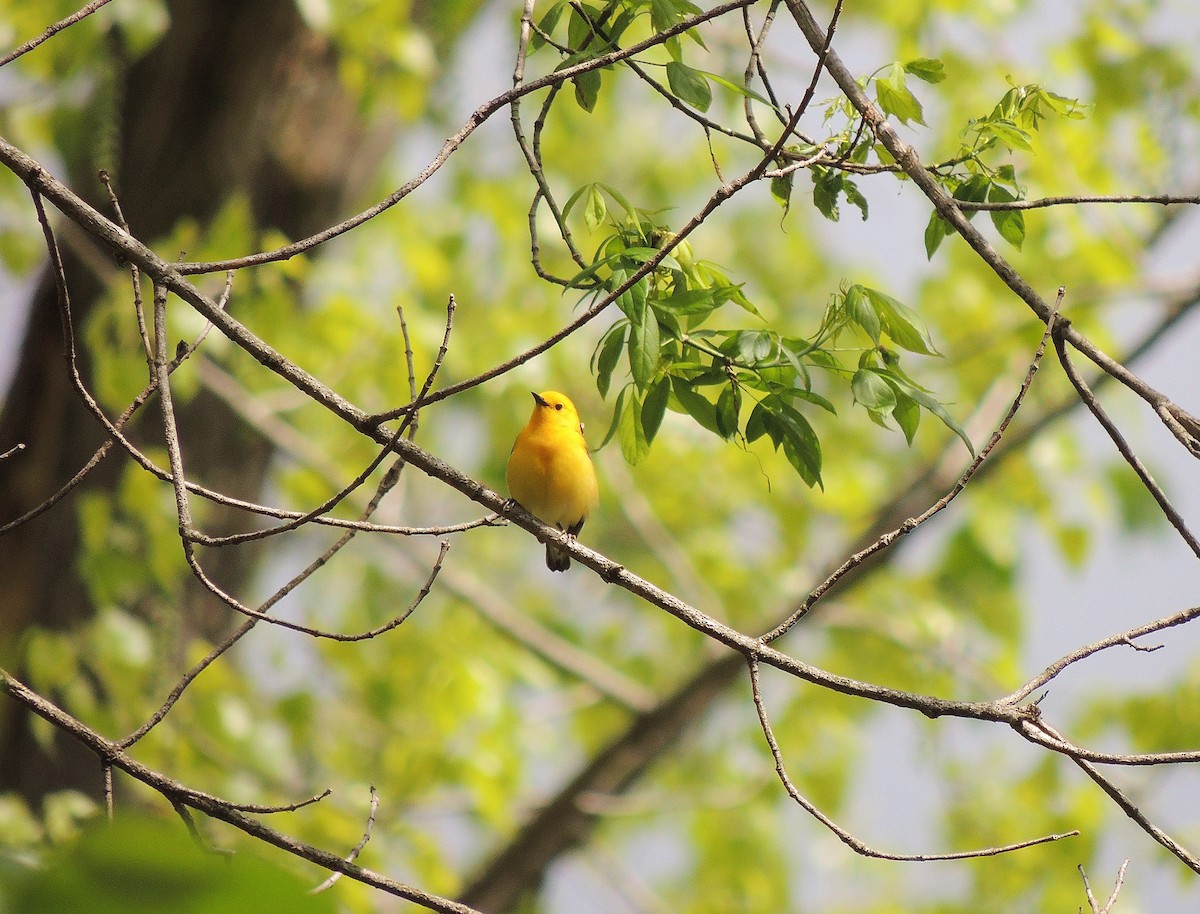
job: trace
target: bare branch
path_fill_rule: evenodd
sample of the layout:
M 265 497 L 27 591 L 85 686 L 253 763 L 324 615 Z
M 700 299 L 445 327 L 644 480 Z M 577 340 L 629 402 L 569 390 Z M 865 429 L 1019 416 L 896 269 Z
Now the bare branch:
M 379 798 L 375 787 L 372 783 L 370 787 L 370 809 L 364 833 L 360 840 L 345 858 L 347 864 L 352 864 L 369 841 L 374 824 L 379 803 Z M 309 894 L 315 894 L 325 891 L 340 879 L 343 874 L 342 872 L 334 872 L 321 884 L 310 890 Z
M 829 49 L 825 67 L 847 98 L 867 122 L 880 142 L 932 203 L 938 215 L 955 229 L 988 267 L 1028 306 L 1043 323 L 1049 322 L 1052 309 L 1025 278 L 997 252 L 976 226 L 968 219 L 957 201 L 944 189 L 921 161 L 913 147 L 903 141 L 888 120 L 869 98 L 852 73 L 833 50 Z M 1163 394 L 1101 350 L 1085 336 L 1069 326 L 1062 329 L 1066 340 L 1090 360 L 1156 409 L 1171 402 Z M 794 19 L 814 52 L 820 51 L 825 45 L 825 35 L 804 0 L 785 0 Z M 1191 443 L 1180 440 L 1200 456 L 1200 439 Z
M 85 18 L 111 1 L 109 0 L 93 0 L 85 6 L 69 16 L 53 24 L 38 36 L 25 42 L 0 59 L 0 68 L 32 50 L 62 30 Z
M 188 563 L 193 573 L 206 589 L 229 607 L 253 620 L 262 621 L 316 638 L 344 642 L 354 642 L 372 639 L 397 627 L 405 621 L 430 592 L 440 570 L 450 546 L 449 541 L 443 541 L 437 558 L 425 583 L 404 612 L 384 624 L 363 632 L 352 634 L 337 633 L 289 621 L 246 606 L 220 588 L 204 571 L 192 553 L 188 553 Z M 356 531 L 348 531 L 343 537 L 302 572 L 277 591 L 268 602 L 274 602 L 291 592 L 314 571 L 326 564 Z
M 1033 846 L 1052 842 L 1079 835 L 1079 830 L 1048 835 L 1020 842 L 989 848 L 940 854 L 895 854 L 874 849 L 844 829 L 822 812 L 798 791 L 786 772 L 784 761 L 770 723 L 761 691 L 758 659 L 752 655 L 747 658 L 753 699 L 760 725 L 774 760 L 777 774 L 787 793 L 798 805 L 815 818 L 853 851 L 861 856 L 895 861 L 920 862 L 943 860 L 965 859 L 994 856 Z
M 245 812 L 257 814 L 271 814 L 295 811 L 304 807 L 317 803 L 332 794 L 332 790 L 327 788 L 320 793 L 301 801 L 289 804 L 279 805 L 243 804 L 229 803 L 230 808 Z
M 1053 196 L 1029 200 L 1001 201 L 959 201 L 959 207 L 965 211 L 995 211 L 1026 210 L 1066 205 L 1093 204 L 1156 204 L 1161 205 L 1200 204 L 1200 195 L 1071 195 L 1069 196 Z
M 1021 702 L 1034 692 L 1048 684 L 1072 664 L 1114 646 L 1125 645 L 1141 651 L 1154 651 L 1160 646 L 1146 647 L 1134 643 L 1134 639 L 1187 623 L 1200 616 L 1200 606 L 1196 606 L 1082 647 L 1062 657 L 1001 701 L 1014 703 Z
M 1182 515 L 1173 507 L 1163 491 L 1134 452 L 1114 422 L 1109 418 L 1084 380 L 1072 363 L 1066 350 L 1065 335 L 1061 330 L 1055 332 L 1054 341 L 1060 363 L 1083 403 L 1089 409 L 1112 440 L 1121 455 L 1134 471 L 1143 485 L 1156 501 L 1167 519 L 1180 535 L 1195 555 L 1200 559 L 1200 544 L 1188 529 Z
M 340 872 L 352 879 L 442 914 L 481 914 L 472 908 L 449 899 L 426 892 L 351 863 L 329 852 L 289 837 L 248 816 L 233 804 L 189 787 L 139 763 L 126 754 L 122 746 L 107 739 L 28 688 L 0 668 L 0 686 L 9 696 L 84 745 L 102 759 L 163 795 L 176 808 L 193 809 L 231 825 L 245 833 L 332 872 Z
M 1114 784 L 1101 774 L 1094 764 L 1079 757 L 1071 757 L 1073 762 L 1119 806 L 1133 822 L 1178 859 L 1195 872 L 1200 873 L 1200 859 L 1181 845 L 1156 825 Z M 1044 721 L 1037 721 L 1028 725 L 1040 729 L 1054 740 L 1063 741 L 1061 735 Z
M 810 611 L 813 605 L 849 572 L 877 553 L 887 548 L 945 508 L 965 487 L 1000 441 L 1023 402 L 1031 386 L 1058 318 L 1058 311 L 1066 289 L 1060 288 L 1056 303 L 1036 351 L 1017 394 L 1008 410 L 986 445 L 978 454 L 949 492 L 922 513 L 907 519 L 899 526 L 881 536 L 868 546 L 852 555 L 819 585 L 789 617 L 769 632 L 760 637 L 765 645 L 782 636 Z
M 583 73 L 610 66 L 658 45 L 707 21 L 752 4 L 758 0 L 731 0 L 682 20 L 638 43 L 555 71 L 542 77 L 524 83 L 486 102 L 470 114 L 462 127 L 446 141 L 430 163 L 411 179 L 383 200 L 361 213 L 305 239 L 274 250 L 216 262 L 180 264 L 180 275 L 187 275 L 235 269 L 288 259 L 305 252 L 364 223 L 395 205 L 423 184 L 444 165 L 449 158 L 476 129 L 499 110 L 517 99 L 546 87 L 560 85 Z
M 1085 892 L 1092 914 L 1109 914 L 1123 885 L 1126 870 L 1130 862 L 1127 857 L 1120 866 L 1113 889 L 1109 897 L 1101 908 L 1093 893 L 1087 876 L 1081 864 L 1077 868 L 1083 880 Z

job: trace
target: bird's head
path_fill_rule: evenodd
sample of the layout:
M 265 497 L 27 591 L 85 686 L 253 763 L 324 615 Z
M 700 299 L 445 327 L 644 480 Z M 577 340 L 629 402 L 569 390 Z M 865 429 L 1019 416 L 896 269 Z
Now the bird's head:
M 568 427 L 582 430 L 582 425 L 577 411 L 571 400 L 563 394 L 556 391 L 545 391 L 541 393 L 532 392 L 532 396 L 535 402 L 531 419 L 531 423 L 539 425 Z

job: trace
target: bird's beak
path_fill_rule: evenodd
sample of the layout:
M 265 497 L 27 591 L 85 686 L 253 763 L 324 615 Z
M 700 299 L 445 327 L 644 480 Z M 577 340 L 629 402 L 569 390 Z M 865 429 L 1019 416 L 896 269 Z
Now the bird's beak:
M 549 406 L 548 402 L 544 399 L 537 393 L 531 391 L 531 395 L 537 404 L 542 407 L 547 407 Z

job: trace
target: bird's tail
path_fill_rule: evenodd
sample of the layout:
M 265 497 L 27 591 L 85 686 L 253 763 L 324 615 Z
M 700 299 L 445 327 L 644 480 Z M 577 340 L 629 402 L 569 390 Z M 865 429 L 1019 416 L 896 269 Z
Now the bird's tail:
M 568 553 L 548 544 L 546 547 L 546 563 L 548 568 L 552 571 L 566 571 L 570 566 L 570 557 Z

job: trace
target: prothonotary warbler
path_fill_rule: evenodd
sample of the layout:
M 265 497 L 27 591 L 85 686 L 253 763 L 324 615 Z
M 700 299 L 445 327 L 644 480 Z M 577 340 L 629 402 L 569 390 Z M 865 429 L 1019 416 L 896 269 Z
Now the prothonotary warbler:
M 517 437 L 508 460 L 506 477 L 510 496 L 532 515 L 574 537 L 580 532 L 588 515 L 598 502 L 598 486 L 577 410 L 569 398 L 555 390 L 532 394 L 535 404 L 529 421 Z M 565 571 L 570 565 L 569 554 L 547 543 L 546 562 L 551 571 Z

